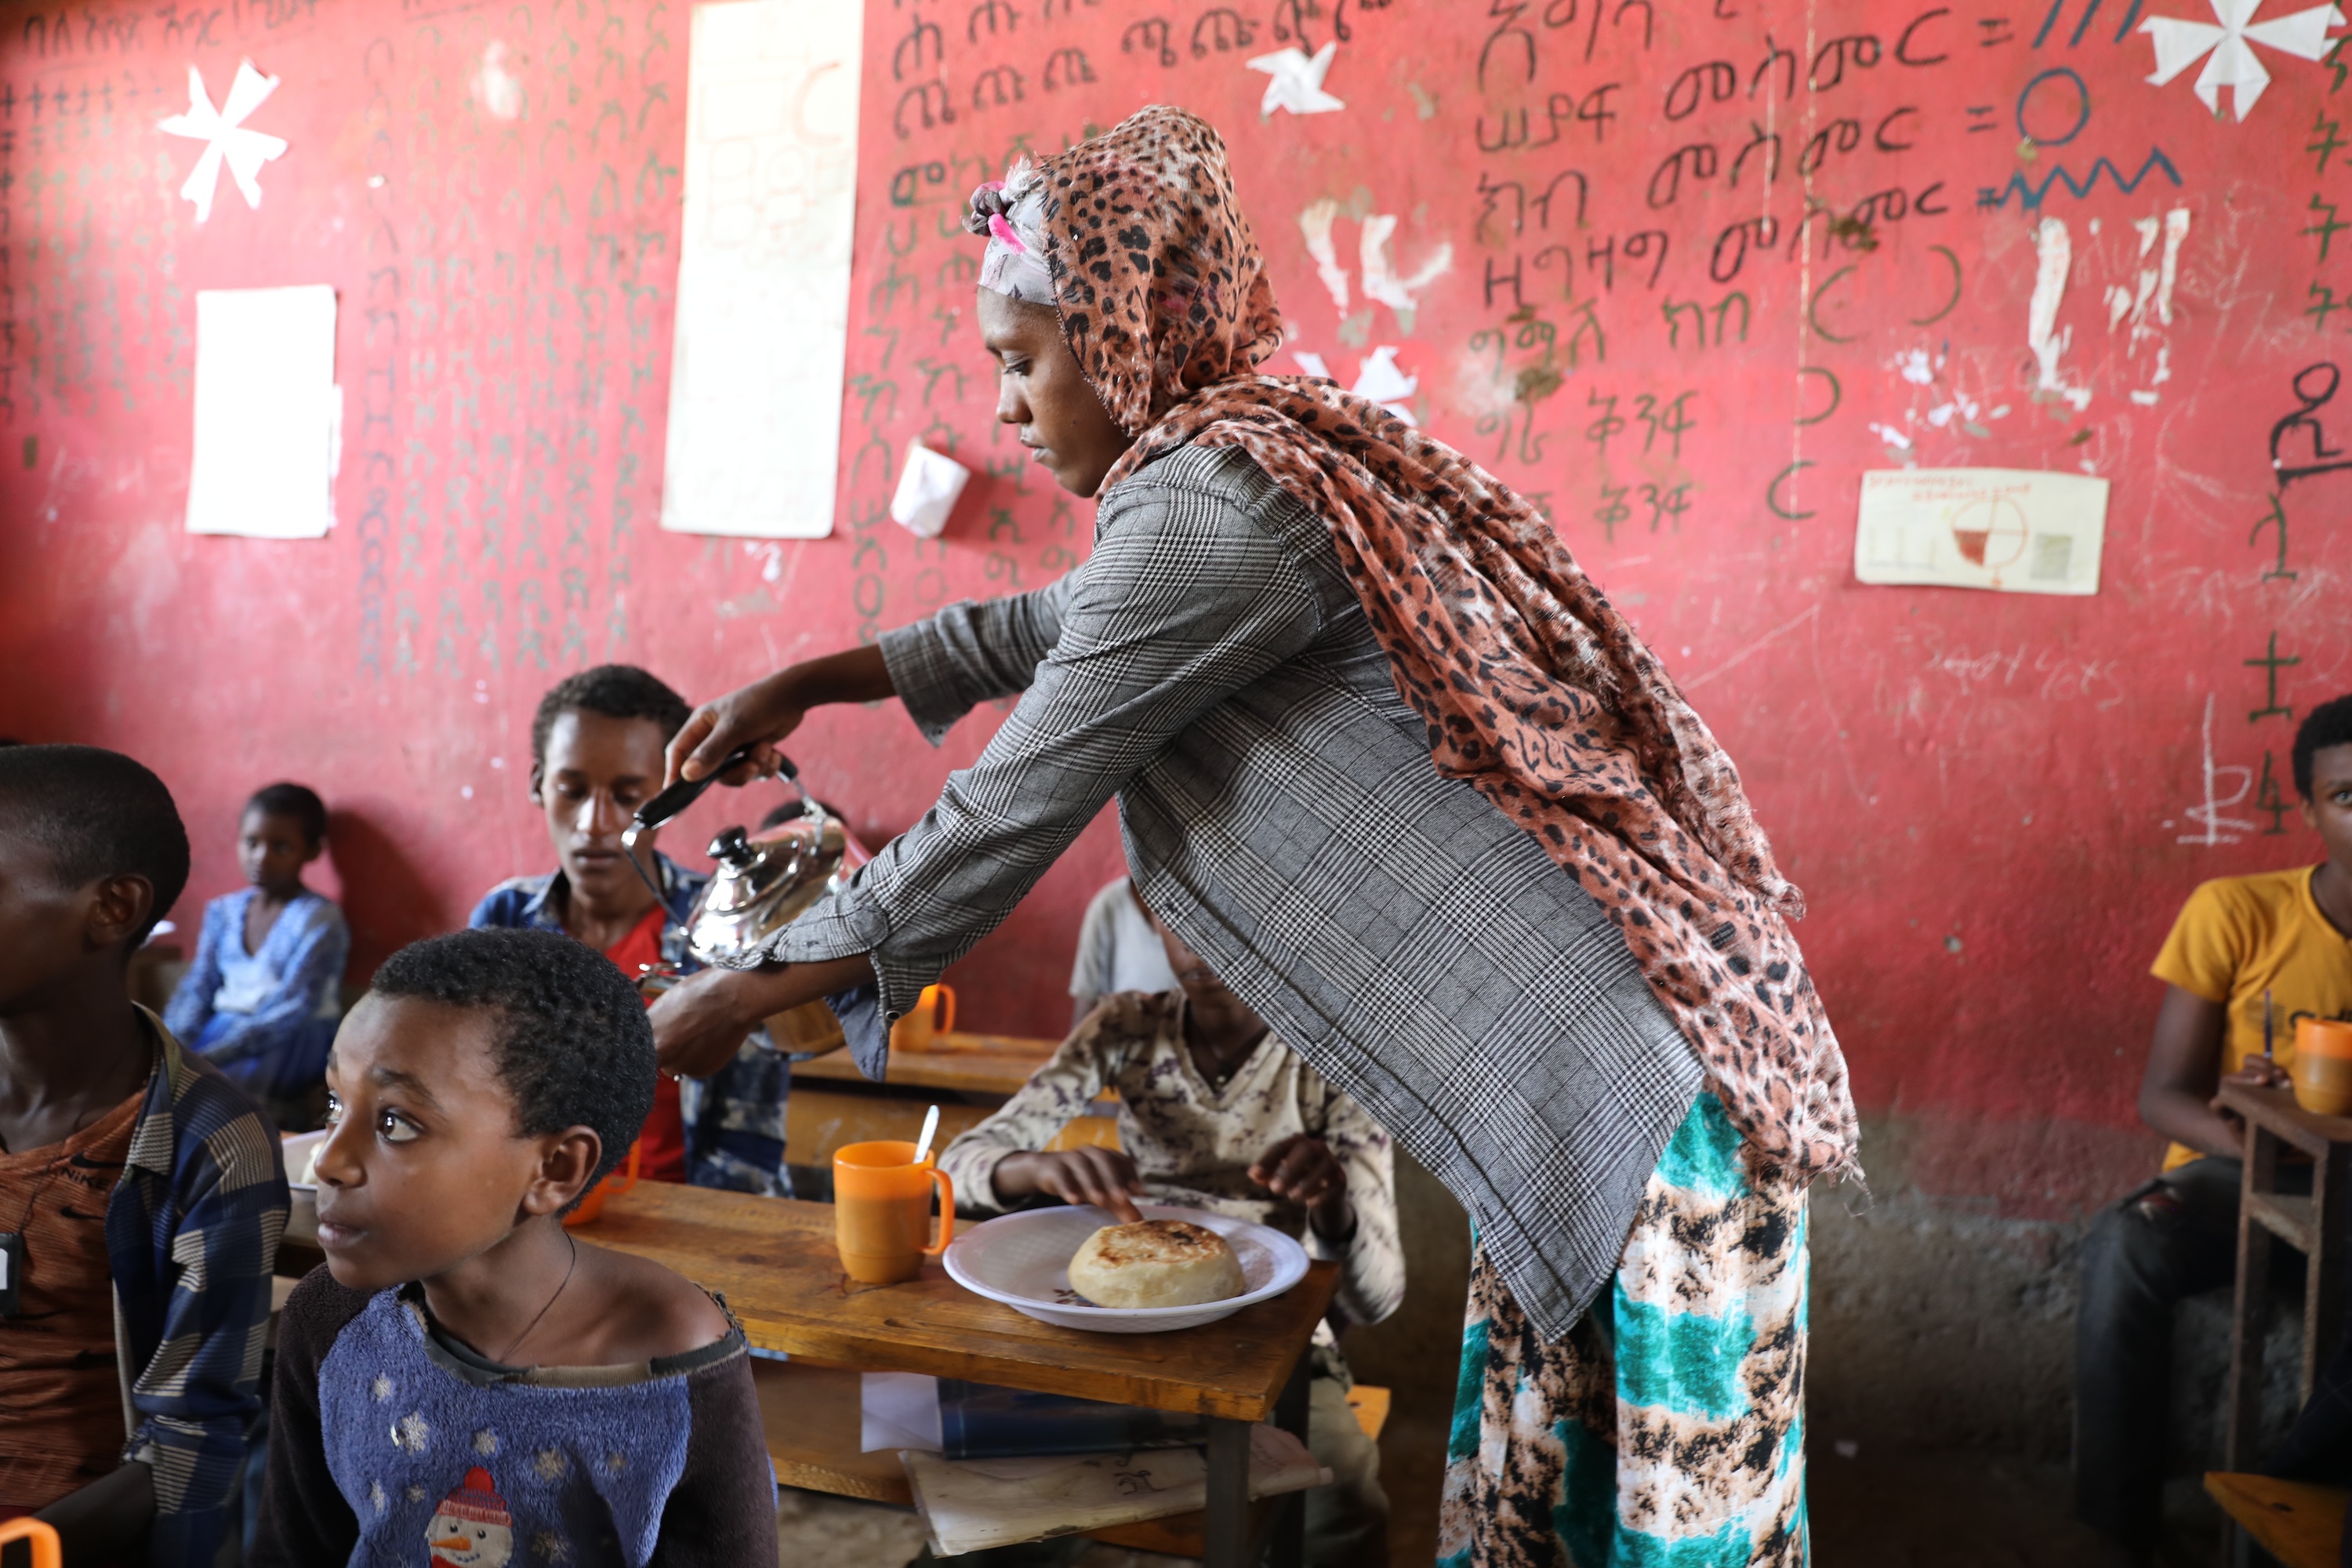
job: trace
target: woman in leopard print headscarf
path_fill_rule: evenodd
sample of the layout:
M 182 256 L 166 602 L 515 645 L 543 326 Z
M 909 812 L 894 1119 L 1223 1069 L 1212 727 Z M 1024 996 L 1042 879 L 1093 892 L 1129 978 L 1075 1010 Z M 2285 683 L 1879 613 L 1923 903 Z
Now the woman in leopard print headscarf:
M 1119 788 L 1131 861 L 1147 900 L 1312 1062 L 1363 1101 L 1464 1199 L 1479 1228 L 1443 1526 L 1448 1563 L 1584 1568 L 1702 1550 L 1707 1564 L 1802 1563 L 1805 1184 L 1855 1165 L 1855 1127 L 1842 1058 L 1786 921 L 1800 913 L 1722 749 L 1649 650 L 1527 501 L 1460 454 L 1328 382 L 1258 373 L 1282 339 L 1280 318 L 1215 132 L 1182 110 L 1158 107 L 974 194 L 969 226 L 989 240 L 981 275 L 982 333 L 1005 371 L 1000 413 L 1069 489 L 1102 497 L 1096 556 L 1055 588 L 901 629 L 853 678 L 797 666 L 700 712 L 672 754 L 706 768 L 737 745 L 779 739 L 811 702 L 896 692 L 929 731 L 983 695 L 1026 692 L 984 758 L 847 893 L 778 941 L 764 1005 L 814 993 L 788 976 L 854 952 L 869 962 L 886 1012 L 928 966 L 915 927 L 933 917 L 971 942 L 1068 841 L 1017 848 L 984 823 L 1075 783 Z M 1540 889 L 1507 893 L 1498 829 L 1568 873 L 1583 899 L 1525 932 L 1548 956 L 1521 967 L 1511 914 Z M 1420 854 L 1457 855 L 1420 905 L 1400 891 Z M 1591 982 L 1567 1025 L 1511 1011 Z M 1426 750 L 1412 778 L 1370 765 L 1402 732 Z M 1294 610 L 1241 609 L 1202 634 L 1199 603 L 1276 600 Z M 1412 932 L 1365 964 L 1358 951 L 1402 924 Z M 1605 947 L 1576 933 L 1604 916 L 1620 940 Z M 1638 1158 L 1623 1182 L 1606 1174 L 1621 1151 Z M 1185 520 L 1234 512 L 1224 533 Z M 1156 730 L 1156 705 L 1192 702 Z M 1597 1271 L 1562 1266 L 1598 1248 Z M 1462 816 L 1465 791 L 1493 814 Z M 1048 838 L 1071 816 L 1039 814 Z

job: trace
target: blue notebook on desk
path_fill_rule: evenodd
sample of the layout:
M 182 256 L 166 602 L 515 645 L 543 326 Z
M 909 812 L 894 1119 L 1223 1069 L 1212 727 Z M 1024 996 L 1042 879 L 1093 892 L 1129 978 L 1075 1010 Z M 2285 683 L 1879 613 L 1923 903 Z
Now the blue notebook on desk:
M 950 1459 L 1085 1454 L 1202 1445 L 1207 1437 L 1202 1417 L 941 1378 L 937 1384 L 942 1454 Z

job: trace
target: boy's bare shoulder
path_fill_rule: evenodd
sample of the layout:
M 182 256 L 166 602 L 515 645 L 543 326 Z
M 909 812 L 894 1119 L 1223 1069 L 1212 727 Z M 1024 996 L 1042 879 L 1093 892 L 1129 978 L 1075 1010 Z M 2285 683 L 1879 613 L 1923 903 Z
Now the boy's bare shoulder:
M 604 1315 L 604 1352 L 596 1359 L 609 1365 L 656 1360 L 700 1350 L 728 1336 L 735 1326 L 709 1293 L 667 1268 L 643 1258 L 583 1244 L 583 1261 L 593 1251 L 597 1259 L 601 1309 Z

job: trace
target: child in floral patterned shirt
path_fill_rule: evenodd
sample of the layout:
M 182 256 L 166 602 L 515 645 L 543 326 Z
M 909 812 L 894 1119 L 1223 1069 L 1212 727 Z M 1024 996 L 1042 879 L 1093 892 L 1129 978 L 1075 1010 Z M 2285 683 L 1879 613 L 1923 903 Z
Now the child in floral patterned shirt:
M 1183 942 L 1154 921 L 1181 988 L 1155 994 L 1111 994 L 1002 1109 L 950 1143 L 940 1159 L 964 1204 L 984 1209 L 1012 1208 L 1040 1195 L 1101 1206 L 1126 1221 L 1139 1218 L 1134 1199 L 1196 1207 L 1269 1225 L 1301 1237 L 1310 1255 L 1343 1266 L 1331 1319 L 1339 1323 L 1378 1321 L 1397 1310 L 1404 1289 L 1391 1140 L 1385 1130 L 1293 1053 Z M 1385 1562 L 1387 1503 L 1378 1479 L 1378 1454 L 1345 1404 L 1349 1377 L 1329 1323 L 1318 1329 L 1309 1394 L 1308 1447 L 1336 1479 L 1307 1495 L 1307 1562 L 1318 1568 Z M 1047 1150 L 1057 1133 L 1105 1090 L 1117 1091 L 1119 1149 Z

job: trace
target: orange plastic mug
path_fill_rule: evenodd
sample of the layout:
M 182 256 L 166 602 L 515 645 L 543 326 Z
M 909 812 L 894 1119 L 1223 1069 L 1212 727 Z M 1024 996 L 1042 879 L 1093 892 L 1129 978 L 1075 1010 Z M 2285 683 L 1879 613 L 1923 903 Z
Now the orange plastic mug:
M 0 1545 L 17 1540 L 30 1541 L 32 1568 L 62 1568 L 62 1554 L 59 1536 L 52 1526 L 29 1517 L 21 1517 L 0 1524 Z
M 920 1052 L 930 1049 L 938 1036 L 953 1032 L 955 1020 L 955 995 L 951 987 L 941 984 L 924 986 L 915 1008 L 901 1017 L 892 1027 L 890 1044 L 894 1049 Z
M 2318 1114 L 2336 1116 L 2352 1114 L 2352 1022 L 2307 1016 L 2297 1020 L 2294 1058 L 2289 1068 L 2294 1096 L 2301 1108 Z
M 627 1192 L 635 1184 L 639 1174 L 641 1153 L 641 1142 L 632 1143 L 624 1169 L 612 1172 L 583 1195 L 577 1207 L 562 1218 L 566 1227 L 586 1225 L 597 1218 L 608 1199 Z
M 916 1164 L 913 1142 L 884 1139 L 845 1145 L 835 1152 L 834 1162 L 836 1241 L 844 1268 L 854 1280 L 884 1285 L 911 1279 L 919 1273 L 924 1257 L 938 1257 L 953 1239 L 953 1184 L 931 1156 Z M 935 1186 L 940 1196 L 940 1226 L 937 1243 L 925 1245 L 930 1231 L 931 1195 Z

